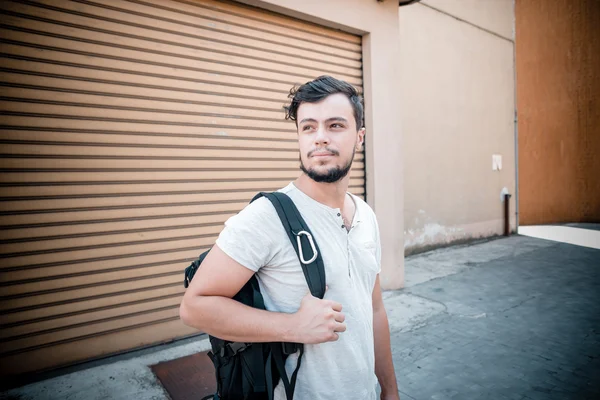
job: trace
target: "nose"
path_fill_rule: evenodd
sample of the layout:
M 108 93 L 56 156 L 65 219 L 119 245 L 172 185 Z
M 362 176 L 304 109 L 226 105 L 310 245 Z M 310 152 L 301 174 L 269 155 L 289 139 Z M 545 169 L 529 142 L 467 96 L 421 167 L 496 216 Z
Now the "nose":
M 326 130 L 323 126 L 319 126 L 319 127 L 316 132 L 314 139 L 316 147 L 317 146 L 328 145 L 330 142 L 327 131 Z

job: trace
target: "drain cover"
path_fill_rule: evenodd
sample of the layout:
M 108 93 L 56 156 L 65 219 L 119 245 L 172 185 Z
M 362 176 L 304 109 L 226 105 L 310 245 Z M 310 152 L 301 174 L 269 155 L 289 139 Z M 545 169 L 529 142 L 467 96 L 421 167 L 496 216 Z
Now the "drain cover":
M 216 382 L 214 372 L 214 367 L 206 352 L 202 352 L 188 356 L 164 362 L 151 366 L 152 370 L 168 393 L 172 400 L 197 400 L 216 391 Z

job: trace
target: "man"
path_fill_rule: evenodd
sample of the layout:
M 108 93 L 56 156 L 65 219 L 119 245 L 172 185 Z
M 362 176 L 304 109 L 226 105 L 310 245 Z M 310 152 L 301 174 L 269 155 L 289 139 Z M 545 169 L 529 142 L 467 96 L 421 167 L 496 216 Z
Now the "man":
M 237 342 L 288 342 L 305 343 L 305 353 L 298 376 L 294 397 L 300 400 L 363 400 L 376 398 L 376 378 L 382 387 L 381 399 L 399 400 L 390 347 L 389 326 L 382 299 L 379 277 L 381 256 L 378 226 L 374 212 L 364 201 L 348 193 L 349 175 L 355 153 L 364 144 L 363 107 L 357 91 L 347 83 L 328 76 L 323 76 L 290 91 L 291 103 L 286 109 L 286 118 L 295 121 L 297 127 L 302 175 L 282 190 L 293 200 L 312 232 L 319 246 L 325 266 L 327 289 L 323 300 L 310 295 L 298 258 L 271 203 L 265 198 L 258 199 L 227 221 L 214 247 L 207 256 L 183 298 L 180 314 L 184 323 L 217 337 Z M 251 308 L 231 299 L 256 272 L 267 311 Z M 289 377 L 296 366 L 297 354 L 287 357 L 286 368 Z M 285 399 L 284 387 L 280 383 L 275 391 L 275 399 Z

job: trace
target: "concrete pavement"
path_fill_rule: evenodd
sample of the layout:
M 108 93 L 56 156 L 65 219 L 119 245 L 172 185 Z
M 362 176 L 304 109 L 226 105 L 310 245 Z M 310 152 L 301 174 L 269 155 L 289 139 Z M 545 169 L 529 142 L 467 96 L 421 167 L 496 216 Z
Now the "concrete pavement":
M 443 259 L 450 265 L 437 270 L 439 277 L 409 286 L 400 296 L 419 298 L 431 305 L 427 318 L 421 318 L 414 324 L 392 333 L 393 357 L 403 399 L 600 399 L 600 250 L 522 237 L 512 237 L 477 246 L 434 252 L 409 261 L 407 276 L 423 275 L 424 266 L 440 266 Z M 442 277 L 442 272 L 450 270 L 454 273 Z
M 402 399 L 585 399 L 600 398 L 600 316 L 598 302 L 600 295 L 600 250 L 520 236 L 515 236 L 476 244 L 442 249 L 410 257 L 406 260 L 406 289 L 386 292 L 384 297 L 390 320 L 394 361 Z M 69 372 L 1 394 L 3 399 L 169 399 L 167 394 L 147 366 L 205 350 L 208 342 L 195 339 L 117 357 L 73 369 Z

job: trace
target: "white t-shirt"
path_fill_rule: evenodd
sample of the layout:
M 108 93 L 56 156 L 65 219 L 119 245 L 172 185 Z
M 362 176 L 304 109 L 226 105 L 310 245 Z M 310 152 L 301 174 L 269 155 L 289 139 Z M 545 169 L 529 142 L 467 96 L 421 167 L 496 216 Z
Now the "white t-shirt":
M 374 351 L 372 293 L 377 275 L 380 271 L 380 244 L 378 226 L 374 212 L 362 199 L 351 195 L 356 205 L 356 211 L 350 232 L 344 227 L 340 209 L 331 208 L 314 200 L 291 184 L 280 190 L 288 195 L 294 202 L 312 233 L 320 249 L 324 264 L 328 289 L 324 297 L 341 303 L 346 317 L 347 330 L 339 334 L 338 341 L 306 346 L 301 367 L 298 374 L 294 398 L 300 400 L 330 400 L 334 399 L 357 400 L 370 400 L 376 397 L 376 377 L 374 371 Z M 297 311 L 308 288 L 299 260 L 274 208 L 268 199 L 260 198 L 247 206 L 238 214 L 228 219 L 216 242 L 220 249 L 243 266 L 257 272 L 257 277 L 266 307 L 270 311 L 293 313 Z M 297 353 L 288 357 L 286 367 L 289 378 L 296 366 Z M 284 388 L 281 383 L 275 390 L 275 400 L 285 400 Z

